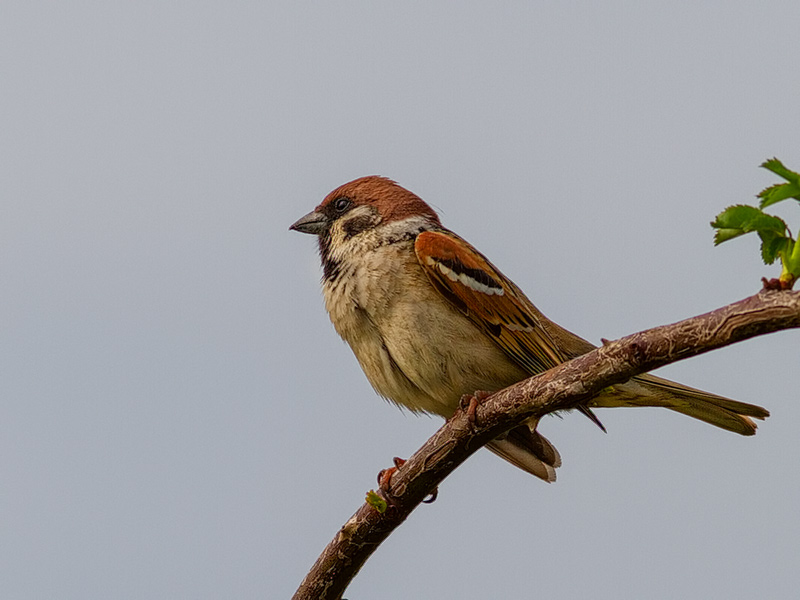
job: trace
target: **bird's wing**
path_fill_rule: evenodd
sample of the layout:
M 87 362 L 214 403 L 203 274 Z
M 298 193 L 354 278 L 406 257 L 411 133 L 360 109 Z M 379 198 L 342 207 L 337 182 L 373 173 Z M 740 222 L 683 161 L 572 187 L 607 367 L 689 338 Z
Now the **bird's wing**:
M 594 348 L 590 343 L 560 327 L 542 315 L 516 286 L 501 273 L 483 256 L 462 239 L 446 229 L 420 233 L 415 244 L 417 258 L 434 286 L 455 306 L 492 337 L 508 356 L 533 376 Z M 750 417 L 762 419 L 769 415 L 768 411 L 758 406 L 743 403 L 698 390 L 648 374 L 642 374 L 625 383 L 614 386 L 588 402 L 593 407 L 638 406 L 662 406 L 741 434 L 752 435 L 755 431 L 755 424 Z M 602 425 L 586 405 L 577 407 L 602 429 Z
M 415 250 L 418 260 L 431 282 L 441 294 L 481 329 L 486 332 L 513 361 L 532 375 L 540 373 L 561 363 L 568 358 L 562 354 L 543 323 L 541 314 L 518 288 L 467 242 L 448 230 L 436 230 L 419 233 L 415 243 Z

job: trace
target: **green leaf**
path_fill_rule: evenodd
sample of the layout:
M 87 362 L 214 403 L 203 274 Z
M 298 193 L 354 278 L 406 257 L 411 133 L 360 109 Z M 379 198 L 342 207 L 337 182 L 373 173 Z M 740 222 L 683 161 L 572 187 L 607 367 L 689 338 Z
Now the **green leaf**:
M 772 264 L 780 257 L 782 270 L 779 280 L 781 289 L 791 289 L 800 276 L 800 240 L 795 242 L 786 223 L 778 217 L 765 213 L 762 209 L 792 197 L 800 202 L 800 174 L 787 168 L 776 158 L 771 158 L 760 165 L 788 182 L 773 185 L 761 191 L 757 196 L 760 200 L 759 207 L 744 205 L 730 206 L 720 213 L 710 225 L 716 229 L 714 240 L 715 245 L 751 232 L 756 232 L 761 240 L 761 257 L 766 264 Z
M 765 168 L 785 179 L 788 183 L 780 184 L 776 184 L 765 189 L 757 195 L 761 199 L 760 204 L 760 208 L 765 208 L 773 204 L 789 198 L 794 198 L 800 201 L 800 173 L 787 169 L 777 158 L 773 158 L 762 163 L 761 167 Z
M 753 231 L 783 235 L 786 231 L 786 224 L 782 219 L 765 213 L 758 208 L 746 205 L 737 205 L 726 208 L 710 225 L 717 229 L 714 240 L 715 245 Z
M 717 245 L 746 233 L 739 229 L 718 229 L 714 237 L 714 244 Z
M 760 192 L 757 197 L 761 198 L 759 205 L 762 209 L 771 205 L 789 198 L 800 200 L 800 184 L 796 183 L 787 183 L 785 184 L 776 184 L 765 189 Z
M 768 265 L 774 263 L 778 257 L 784 258 L 791 250 L 793 243 L 792 239 L 784 235 L 771 231 L 765 230 L 758 233 L 762 241 L 761 248 L 761 253 L 763 262 Z
M 755 207 L 744 205 L 735 205 L 727 208 L 722 212 L 711 222 L 711 226 L 718 230 L 715 235 L 714 243 L 716 245 L 745 233 L 744 225 L 760 211 Z
M 776 158 L 772 158 L 767 160 L 759 166 L 763 168 L 767 169 L 788 181 L 797 185 L 800 185 L 800 174 L 789 169 L 784 166 L 781 161 Z
M 369 490 L 366 495 L 365 502 L 374 508 L 378 513 L 384 513 L 387 509 L 388 505 L 386 501 L 378 494 L 373 490 Z

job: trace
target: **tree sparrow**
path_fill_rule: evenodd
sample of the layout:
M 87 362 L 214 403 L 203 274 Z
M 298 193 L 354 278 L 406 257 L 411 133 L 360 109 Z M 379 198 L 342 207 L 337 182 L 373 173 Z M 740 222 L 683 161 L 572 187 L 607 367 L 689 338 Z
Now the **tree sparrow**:
M 372 386 L 380 395 L 415 412 L 433 413 L 449 418 L 459 406 L 460 398 L 477 390 L 496 391 L 592 350 L 594 346 L 546 318 L 519 289 L 468 242 L 442 226 L 435 211 L 416 195 L 383 177 L 370 176 L 353 180 L 330 193 L 316 209 L 293 224 L 290 229 L 317 235 L 323 270 L 322 283 L 326 307 L 337 333 L 349 344 Z M 590 411 L 592 407 L 661 406 L 743 435 L 753 435 L 757 427 L 751 418 L 764 419 L 769 413 L 765 409 L 684 386 L 646 373 L 614 387 L 589 401 L 582 411 L 599 423 Z M 529 421 L 488 444 L 488 448 L 513 464 L 545 481 L 554 482 L 561 460 L 557 450 L 536 430 L 537 422 Z

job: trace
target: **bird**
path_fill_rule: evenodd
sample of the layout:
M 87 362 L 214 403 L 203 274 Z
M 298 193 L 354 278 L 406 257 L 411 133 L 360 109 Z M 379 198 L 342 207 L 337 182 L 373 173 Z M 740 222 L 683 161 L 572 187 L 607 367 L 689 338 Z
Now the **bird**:
M 292 224 L 289 229 L 317 236 L 322 269 L 322 287 L 325 307 L 337 333 L 348 343 L 372 387 L 381 396 L 414 412 L 452 417 L 464 397 L 497 391 L 593 350 L 596 346 L 545 317 L 518 287 L 473 246 L 442 224 L 436 212 L 420 197 L 383 176 L 365 176 L 335 188 L 315 209 Z M 770 416 L 766 409 L 682 385 L 648 373 L 602 391 L 579 409 L 603 428 L 591 409 L 610 407 L 663 407 L 742 435 L 754 435 L 757 420 Z M 537 430 L 538 420 L 531 419 L 486 444 L 489 449 L 514 465 L 547 482 L 553 482 L 562 460 L 554 445 Z

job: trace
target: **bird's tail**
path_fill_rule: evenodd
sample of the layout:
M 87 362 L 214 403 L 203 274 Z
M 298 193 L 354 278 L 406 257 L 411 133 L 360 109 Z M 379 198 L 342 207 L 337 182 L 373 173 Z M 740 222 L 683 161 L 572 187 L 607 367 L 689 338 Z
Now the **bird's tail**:
M 536 431 L 537 421 L 532 419 L 524 424 L 514 428 L 502 436 L 487 444 L 487 448 L 519 468 L 540 478 L 549 483 L 555 482 L 556 478 L 555 469 L 561 465 L 561 457 L 555 447 L 542 435 Z
M 770 413 L 762 407 L 733 400 L 686 386 L 650 374 L 646 374 L 616 386 L 587 402 L 590 408 L 621 407 L 664 407 L 742 435 L 753 435 L 756 431 L 756 424 L 753 419 L 765 419 Z M 487 444 L 487 448 L 521 469 L 551 483 L 556 480 L 556 468 L 561 465 L 561 458 L 555 447 L 536 430 L 537 420 L 530 420 Z
M 765 419 L 770 413 L 762 407 L 733 400 L 686 386 L 649 374 L 644 374 L 620 385 L 615 385 L 612 389 L 589 401 L 589 407 L 663 407 L 692 417 L 730 431 L 744 435 L 753 435 L 756 431 L 756 424 L 753 419 Z

